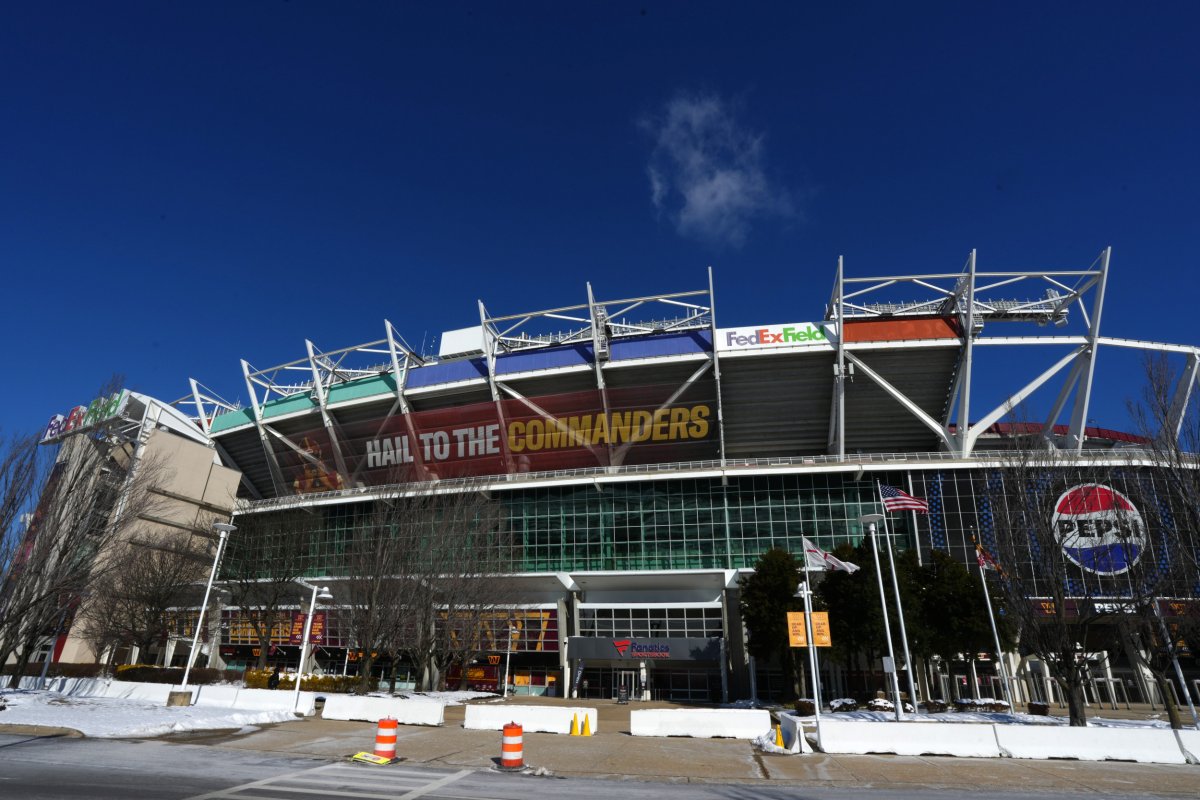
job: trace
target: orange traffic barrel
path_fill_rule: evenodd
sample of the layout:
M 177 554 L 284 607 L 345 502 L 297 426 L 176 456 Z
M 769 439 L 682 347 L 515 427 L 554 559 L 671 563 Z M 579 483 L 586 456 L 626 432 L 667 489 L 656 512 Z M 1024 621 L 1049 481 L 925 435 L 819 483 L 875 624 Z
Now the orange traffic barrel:
M 374 755 L 385 759 L 394 759 L 396 755 L 396 749 L 398 720 L 391 718 L 386 718 L 379 721 L 375 742 Z
M 513 722 L 503 726 L 502 751 L 500 768 L 504 770 L 520 770 L 524 768 L 523 755 L 523 727 Z

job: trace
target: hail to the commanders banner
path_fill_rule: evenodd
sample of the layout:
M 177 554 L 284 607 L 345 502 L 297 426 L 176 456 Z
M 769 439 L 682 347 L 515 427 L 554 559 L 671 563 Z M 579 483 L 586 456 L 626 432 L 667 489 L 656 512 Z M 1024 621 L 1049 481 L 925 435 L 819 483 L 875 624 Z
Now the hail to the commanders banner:
M 276 442 L 276 452 L 291 488 L 298 492 L 326 491 L 350 486 L 578 468 L 704 460 L 717 457 L 715 388 L 711 382 L 700 382 L 681 391 L 678 385 L 623 387 L 472 404 L 382 417 L 335 427 L 347 474 L 339 474 L 327 430 L 321 428 L 290 436 L 298 449 Z

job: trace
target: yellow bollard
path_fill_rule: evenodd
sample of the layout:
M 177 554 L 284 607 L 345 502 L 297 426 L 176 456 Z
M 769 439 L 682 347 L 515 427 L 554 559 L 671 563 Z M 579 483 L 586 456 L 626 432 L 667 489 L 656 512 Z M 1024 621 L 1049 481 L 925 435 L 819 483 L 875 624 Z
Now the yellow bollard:
M 592 734 L 590 729 L 590 725 L 589 716 L 585 714 L 581 735 L 590 737 Z
M 784 740 L 782 734 L 781 727 L 778 723 L 775 726 L 775 745 L 781 748 L 781 749 L 785 747 Z
M 574 714 L 570 728 L 569 735 L 574 736 L 580 735 L 580 733 L 577 714 Z

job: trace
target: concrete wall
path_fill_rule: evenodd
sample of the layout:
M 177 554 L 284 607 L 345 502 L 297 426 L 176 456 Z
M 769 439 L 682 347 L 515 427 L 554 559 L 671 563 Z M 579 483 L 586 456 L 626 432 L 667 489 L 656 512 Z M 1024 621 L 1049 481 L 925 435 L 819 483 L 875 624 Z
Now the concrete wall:
M 105 697 L 136 700 L 165 705 L 169 693 L 180 688 L 169 684 L 117 681 L 89 678 L 54 678 L 47 681 L 46 690 L 74 697 Z M 293 692 L 243 688 L 228 685 L 190 686 L 193 696 L 193 704 L 252 710 L 292 710 L 295 699 Z M 301 691 L 295 710 L 307 717 L 315 714 L 316 693 Z M 24 677 L 19 685 L 24 689 L 37 688 L 38 677 Z
M 774 728 L 768 711 L 761 709 L 651 709 L 631 711 L 631 733 L 635 736 L 677 736 L 699 738 L 724 738 L 755 739 Z
M 573 718 L 582 730 L 586 718 L 592 734 L 598 733 L 598 716 L 595 708 L 570 707 L 503 705 L 467 705 L 464 729 L 502 730 L 504 725 L 513 722 L 521 725 L 525 732 L 543 732 L 569 734 Z
M 375 721 L 387 718 L 395 719 L 402 724 L 440 726 L 444 721 L 444 704 L 435 701 L 384 697 L 367 697 L 339 694 L 327 696 L 322 715 L 324 719 Z

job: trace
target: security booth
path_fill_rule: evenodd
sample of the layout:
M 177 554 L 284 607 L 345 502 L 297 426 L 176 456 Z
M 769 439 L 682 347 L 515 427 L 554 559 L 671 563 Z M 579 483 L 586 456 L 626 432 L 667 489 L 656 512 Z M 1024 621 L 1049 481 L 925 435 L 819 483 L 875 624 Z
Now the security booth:
M 727 692 L 722 671 L 724 638 L 569 637 L 568 650 L 573 663 L 574 689 L 580 698 L 602 699 L 665 700 L 681 702 L 722 702 Z

